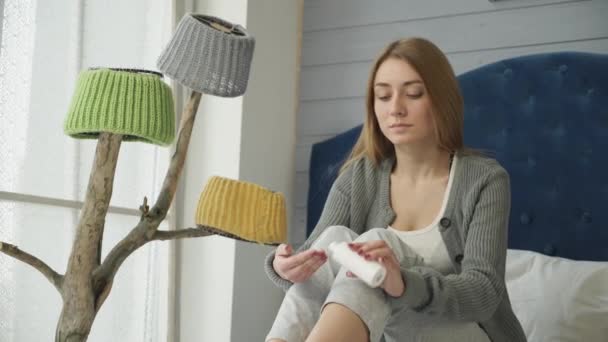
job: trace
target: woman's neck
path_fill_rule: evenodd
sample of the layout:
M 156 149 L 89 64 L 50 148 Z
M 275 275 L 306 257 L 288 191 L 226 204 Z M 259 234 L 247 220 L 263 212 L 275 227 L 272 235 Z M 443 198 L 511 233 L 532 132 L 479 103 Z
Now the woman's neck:
M 400 146 L 395 146 L 395 155 L 396 161 L 392 173 L 393 176 L 405 181 L 415 183 L 433 181 L 445 178 L 449 176 L 449 171 L 451 159 L 450 153 L 435 146 L 426 147 Z

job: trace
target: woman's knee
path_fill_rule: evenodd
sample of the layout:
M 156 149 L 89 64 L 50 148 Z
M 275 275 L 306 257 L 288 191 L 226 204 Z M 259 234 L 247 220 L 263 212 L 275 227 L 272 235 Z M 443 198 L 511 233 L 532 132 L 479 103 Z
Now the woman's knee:
M 312 246 L 314 248 L 327 248 L 331 242 L 353 241 L 358 235 L 349 228 L 345 226 L 340 226 L 336 225 L 327 227 L 319 236 L 315 241 Z
M 403 264 L 411 266 L 420 264 L 422 262 L 422 258 L 408 245 L 400 239 L 398 235 L 391 231 L 385 228 L 373 228 L 362 234 L 355 240 L 358 242 L 364 242 L 376 240 L 381 240 L 385 241 L 395 254 L 396 258 Z

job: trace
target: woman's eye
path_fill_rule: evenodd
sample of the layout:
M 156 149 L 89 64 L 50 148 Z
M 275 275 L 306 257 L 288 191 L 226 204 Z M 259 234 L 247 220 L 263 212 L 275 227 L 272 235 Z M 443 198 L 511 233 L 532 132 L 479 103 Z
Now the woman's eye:
M 389 95 L 383 95 L 381 96 L 377 96 L 377 100 L 378 99 L 382 101 L 387 101 L 391 98 L 390 97 Z
M 410 98 L 415 99 L 422 97 L 423 93 L 419 92 L 421 93 L 410 93 L 406 95 Z

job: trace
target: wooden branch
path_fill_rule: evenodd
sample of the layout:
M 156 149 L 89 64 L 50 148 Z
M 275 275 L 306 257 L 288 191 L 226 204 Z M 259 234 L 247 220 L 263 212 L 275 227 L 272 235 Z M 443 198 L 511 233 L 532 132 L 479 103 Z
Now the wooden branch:
M 146 233 L 150 230 L 148 221 L 144 218 L 138 224 L 131 232 L 114 246 L 99 267 L 94 270 L 93 275 L 93 285 L 96 292 L 102 289 L 107 283 L 111 282 L 121 265 L 133 252 L 151 240 L 146 239 Z
M 123 262 L 134 252 L 142 246 L 151 241 L 160 241 L 177 239 L 209 236 L 214 234 L 198 228 L 189 228 L 172 231 L 160 230 L 155 230 L 151 238 L 146 234 L 151 230 L 146 227 L 145 221 L 141 221 L 125 238 L 118 243 L 106 258 L 101 266 L 94 271 L 93 276 L 93 288 L 95 292 L 100 294 L 96 303 L 96 311 L 100 308 L 110 291 L 114 277 Z
M 159 196 L 152 210 L 152 215 L 162 215 L 161 222 L 166 215 L 175 194 L 179 177 L 183 168 L 187 153 L 194 122 L 202 94 L 198 92 L 193 91 L 191 95 L 188 103 L 182 114 L 178 139 L 175 151 L 171 159 L 170 165 L 165 177 Z
M 169 240 L 186 238 L 201 237 L 209 236 L 214 234 L 203 230 L 199 228 L 188 228 L 179 230 L 169 231 L 157 230 L 153 236 L 153 240 Z
M 16 246 L 5 242 L 0 242 L 0 252 L 10 256 L 29 265 L 40 272 L 43 276 L 47 278 L 56 289 L 61 293 L 61 288 L 63 280 L 63 276 L 58 273 L 45 263 L 36 257 L 20 249 Z
M 97 291 L 103 289 L 108 283 L 112 281 L 115 275 L 122 264 L 132 253 L 142 246 L 151 241 L 160 241 L 178 239 L 184 238 L 201 237 L 209 236 L 214 234 L 198 228 L 189 228 L 172 231 L 162 230 L 155 230 L 152 235 L 147 235 L 150 230 L 147 226 L 146 221 L 141 221 L 131 232 L 116 245 L 104 260 L 103 264 L 94 271 L 93 276 L 94 289 Z
M 63 334 L 87 336 L 90 328 L 79 326 L 77 322 L 89 322 L 84 325 L 92 324 L 98 308 L 98 298 L 100 294 L 94 291 L 92 281 L 92 274 L 101 262 L 101 254 L 105 221 L 112 193 L 116 167 L 123 135 L 103 132 L 99 135 L 86 194 L 66 270 L 60 292 L 64 303 L 58 324 L 56 340 L 65 341 L 80 341 L 82 337 L 71 337 Z
M 147 201 L 147 197 L 144 197 L 143 203 L 140 207 L 139 209 L 142 214 L 141 217 L 142 219 L 147 215 L 149 211 L 149 207 Z
M 156 235 L 158 227 L 166 215 L 176 192 L 178 180 L 184 165 L 196 115 L 202 94 L 198 92 L 192 92 L 189 101 L 182 114 L 179 133 L 175 151 L 173 155 L 158 198 L 152 209 L 147 210 L 147 198 L 140 208 L 142 215 L 141 220 L 135 228 L 112 249 L 103 262 L 93 273 L 93 284 L 96 291 L 103 289 L 106 284 L 110 283 L 127 257 L 140 247 L 150 241 L 161 240 L 168 235 L 161 231 L 161 235 Z M 156 236 L 164 237 L 156 240 Z
M 115 171 L 122 139 L 122 135 L 102 132 L 99 136 L 86 194 L 68 264 L 66 272 L 66 282 L 71 283 L 71 279 L 76 275 L 80 278 L 79 283 L 86 282 L 93 269 L 99 266 L 105 220 L 112 194 Z
M 156 230 L 152 236 L 150 237 L 146 235 L 147 229 L 144 224 L 139 223 L 124 239 L 119 242 L 111 252 L 114 252 L 111 259 L 109 254 L 108 256 L 102 265 L 98 268 L 94 274 L 100 277 L 107 272 L 104 267 L 108 261 L 108 266 L 113 262 L 112 269 L 118 269 L 127 257 L 140 247 L 149 242 L 154 241 L 161 241 L 188 238 L 209 236 L 214 234 L 198 228 L 187 228 L 173 231 L 163 230 Z

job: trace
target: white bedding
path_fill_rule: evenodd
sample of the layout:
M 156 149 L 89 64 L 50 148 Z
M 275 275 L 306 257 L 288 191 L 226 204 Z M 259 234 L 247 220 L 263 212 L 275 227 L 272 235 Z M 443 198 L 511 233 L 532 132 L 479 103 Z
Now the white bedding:
M 551 341 L 559 341 L 608 342 L 608 262 L 577 261 L 561 258 L 548 256 L 534 252 L 518 250 L 508 250 L 507 256 L 506 275 L 507 288 L 515 314 L 519 319 L 530 342 Z

